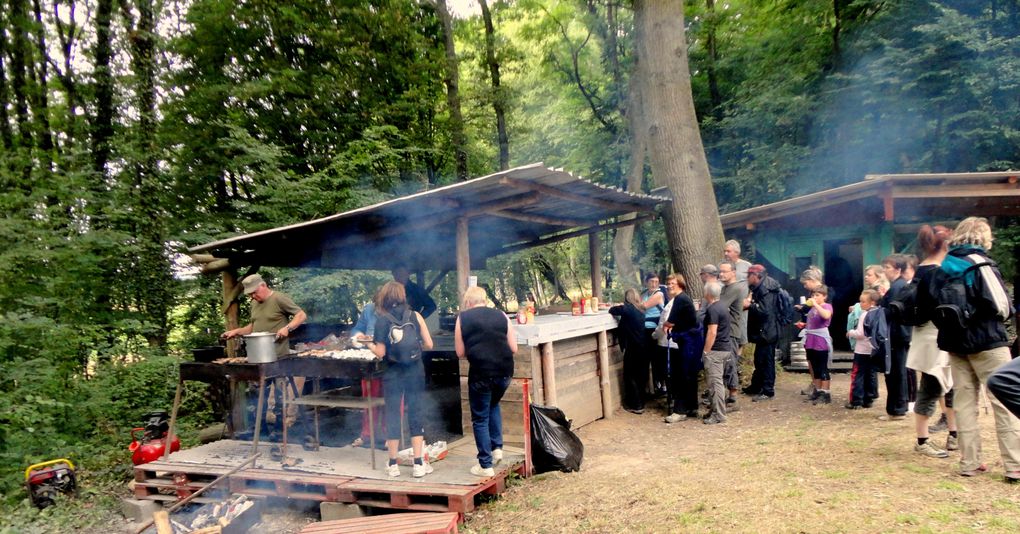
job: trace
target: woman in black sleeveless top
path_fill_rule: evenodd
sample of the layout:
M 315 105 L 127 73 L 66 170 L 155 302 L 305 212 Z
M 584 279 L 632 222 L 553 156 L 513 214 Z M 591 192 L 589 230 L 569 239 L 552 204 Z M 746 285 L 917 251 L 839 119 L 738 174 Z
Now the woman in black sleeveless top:
M 471 468 L 471 473 L 477 476 L 495 476 L 493 465 L 499 463 L 503 456 L 502 420 L 499 403 L 510 383 L 514 365 L 514 355 L 517 349 L 515 331 L 506 315 L 501 311 L 486 307 L 487 300 L 485 290 L 479 287 L 471 287 L 465 292 L 463 304 L 455 326 L 455 350 L 459 358 L 466 358 L 469 363 L 468 385 L 472 427 L 477 449 L 478 464 Z

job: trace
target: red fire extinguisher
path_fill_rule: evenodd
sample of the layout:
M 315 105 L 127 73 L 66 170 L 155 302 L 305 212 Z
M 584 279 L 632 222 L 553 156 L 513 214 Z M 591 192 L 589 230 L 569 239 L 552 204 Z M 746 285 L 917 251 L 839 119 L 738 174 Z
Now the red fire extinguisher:
M 128 448 L 132 453 L 132 461 L 134 465 L 138 465 L 158 460 L 164 454 L 166 445 L 166 435 L 169 427 L 167 413 L 162 412 L 154 412 L 144 415 L 149 419 L 145 427 L 133 428 L 130 433 L 132 441 Z M 176 434 L 170 444 L 171 452 L 180 451 L 180 441 Z M 142 432 L 141 438 L 136 434 Z

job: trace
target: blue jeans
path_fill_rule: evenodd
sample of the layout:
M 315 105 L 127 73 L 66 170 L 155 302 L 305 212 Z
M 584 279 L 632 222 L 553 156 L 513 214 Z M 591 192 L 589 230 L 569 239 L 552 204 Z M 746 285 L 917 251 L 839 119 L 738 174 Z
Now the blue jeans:
M 485 378 L 469 379 L 468 388 L 472 425 L 479 464 L 483 468 L 492 468 L 492 450 L 503 447 L 502 423 L 499 403 L 511 381 L 511 377 L 499 377 L 497 378 Z

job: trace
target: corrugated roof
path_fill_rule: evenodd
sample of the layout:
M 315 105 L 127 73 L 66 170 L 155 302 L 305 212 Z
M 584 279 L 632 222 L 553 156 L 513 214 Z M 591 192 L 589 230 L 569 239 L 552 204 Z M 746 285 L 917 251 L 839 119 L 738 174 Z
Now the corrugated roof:
M 481 266 L 486 258 L 571 230 L 596 227 L 629 213 L 651 213 L 666 197 L 632 193 L 584 180 L 561 169 L 553 169 L 537 163 L 426 191 L 314 220 L 225 239 L 194 247 L 190 251 L 231 259 L 234 265 L 387 269 L 398 263 L 405 263 L 413 269 L 455 269 L 455 226 L 457 218 L 468 217 L 472 266 Z
M 1020 171 L 929 174 L 901 174 L 867 175 L 864 181 L 722 215 L 721 220 L 724 230 L 743 228 L 747 225 L 785 219 L 836 206 L 853 203 L 853 215 L 865 217 L 881 216 L 885 210 L 883 203 L 887 197 L 895 217 L 906 216 L 914 217 L 932 215 L 947 217 L 978 215 L 1020 215 Z M 832 222 L 833 214 L 825 216 Z

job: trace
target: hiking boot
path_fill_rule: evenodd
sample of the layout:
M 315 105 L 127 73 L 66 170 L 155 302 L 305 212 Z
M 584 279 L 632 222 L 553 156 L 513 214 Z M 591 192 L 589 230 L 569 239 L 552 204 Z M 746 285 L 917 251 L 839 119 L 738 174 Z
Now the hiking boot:
M 936 433 L 948 430 L 948 424 L 947 419 L 945 413 L 942 413 L 938 421 L 934 425 L 929 425 L 928 429 L 929 433 Z
M 415 478 L 421 478 L 430 473 L 434 471 L 433 467 L 427 462 L 423 462 L 422 464 L 414 463 L 412 470 L 412 476 Z
M 401 475 L 400 470 L 398 464 L 388 464 L 386 468 L 387 475 L 391 477 L 398 477 Z
M 802 395 L 806 395 L 810 396 L 815 394 L 814 393 L 817 391 L 815 386 L 812 382 L 808 387 L 801 390 L 800 393 Z
M 822 392 L 816 389 L 811 392 L 805 400 L 805 402 L 812 402 L 820 397 L 821 393 Z
M 758 394 L 752 398 L 752 402 L 762 402 L 769 401 L 773 399 L 773 396 L 762 394 Z
M 959 450 L 958 441 L 958 436 L 948 435 L 945 448 L 948 451 L 954 451 Z
M 812 401 L 812 405 L 827 404 L 831 404 L 831 393 L 824 391 L 818 391 L 817 397 Z
M 959 473 L 960 476 L 969 477 L 975 477 L 987 472 L 988 468 L 985 464 L 980 464 L 979 466 L 973 469 L 965 470 L 961 470 Z
M 503 449 L 493 449 L 491 453 L 493 465 L 496 465 L 502 462 L 503 458 Z
M 484 468 L 477 464 L 470 468 L 470 474 L 481 477 L 490 477 L 494 476 L 495 472 L 492 467 Z M 417 465 L 414 467 L 418 467 Z
M 665 423 L 671 424 L 680 422 L 685 421 L 688 417 L 687 415 L 675 413 L 672 413 L 664 418 Z
M 914 446 L 914 451 L 925 456 L 933 458 L 945 458 L 949 456 L 945 450 L 939 449 L 928 440 L 923 444 Z
M 729 396 L 731 397 L 727 397 L 725 403 L 728 405 L 736 404 L 737 400 L 735 397 Z
M 852 410 L 858 410 L 863 409 L 863 405 L 859 405 L 848 402 L 844 406 L 845 409 Z

